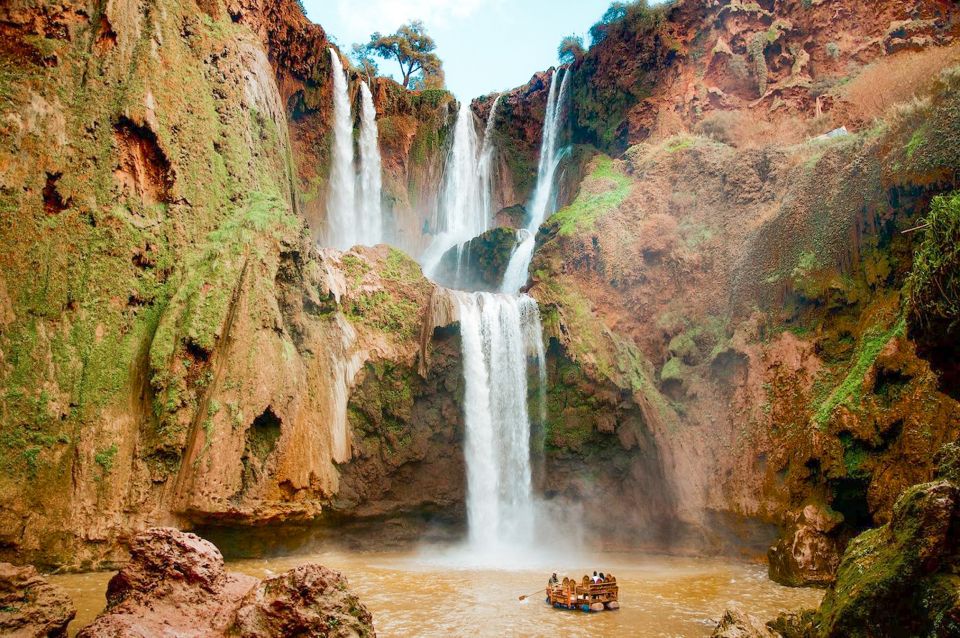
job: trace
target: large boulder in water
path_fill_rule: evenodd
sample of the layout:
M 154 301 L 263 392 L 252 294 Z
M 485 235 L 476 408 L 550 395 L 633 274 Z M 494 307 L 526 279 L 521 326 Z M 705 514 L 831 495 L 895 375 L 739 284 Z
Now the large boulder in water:
M 733 603 L 726 611 L 712 634 L 711 638 L 778 638 L 779 634 L 771 630 L 760 620 L 744 611 Z
M 79 633 L 78 638 L 120 638 L 176 635 L 205 636 L 373 636 L 372 618 L 356 596 L 349 592 L 346 581 L 340 574 L 316 565 L 305 565 L 277 577 L 262 581 L 254 577 L 226 572 L 221 552 L 213 544 L 195 535 L 168 528 L 153 528 L 134 538 L 130 546 L 131 560 L 109 582 L 107 594 L 107 608 L 94 622 Z
M 0 635 L 21 638 L 58 638 L 66 635 L 67 626 L 76 613 L 73 603 L 67 594 L 41 577 L 33 566 L 19 567 L 6 563 L 0 563 Z
M 466 290 L 499 291 L 510 259 L 518 243 L 518 231 L 510 228 L 499 227 L 487 231 L 460 247 L 454 247 L 448 250 L 442 258 L 435 277 L 437 282 L 447 287 Z
M 249 638 L 266 638 L 274 636 L 324 636 L 332 638 L 365 638 L 374 636 L 372 616 L 348 588 L 346 579 L 338 572 L 318 565 L 303 565 L 281 575 L 261 582 L 248 593 L 241 602 L 229 634 Z

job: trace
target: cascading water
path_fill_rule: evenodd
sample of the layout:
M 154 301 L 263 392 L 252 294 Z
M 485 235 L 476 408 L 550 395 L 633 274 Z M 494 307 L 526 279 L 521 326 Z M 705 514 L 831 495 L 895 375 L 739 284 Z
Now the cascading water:
M 490 219 L 488 197 L 483 194 L 485 185 L 482 178 L 480 165 L 481 157 L 472 110 L 468 101 L 463 101 L 460 105 L 454 130 L 454 140 L 447 161 L 441 198 L 434 225 L 436 234 L 421 258 L 424 273 L 434 275 L 442 257 L 452 247 L 459 246 L 487 230 Z
M 485 128 L 479 159 L 479 171 L 480 189 L 482 201 L 483 215 L 488 224 L 493 217 L 493 205 L 492 201 L 493 185 L 493 164 L 495 149 L 493 135 L 497 111 L 501 96 L 497 95 L 492 104 Z
M 327 202 L 327 245 L 341 249 L 347 249 L 355 245 L 357 225 L 354 220 L 356 205 L 356 179 L 354 163 L 353 129 L 347 79 L 338 54 L 334 49 L 329 49 L 333 73 L 334 118 L 333 129 L 334 134 Z
M 361 82 L 361 126 L 359 138 L 360 163 L 359 184 L 359 198 L 355 225 L 357 229 L 357 242 L 366 245 L 374 245 L 384 242 L 384 227 L 381 200 L 382 183 L 381 168 L 381 159 L 378 138 L 377 115 L 370 89 L 365 82 Z
M 568 149 L 558 146 L 559 137 L 564 125 L 564 113 L 568 83 L 571 72 L 567 70 L 563 75 L 558 90 L 557 83 L 560 70 L 554 73 L 551 78 L 544 121 L 543 136 L 539 161 L 537 182 L 529 212 L 530 218 L 520 243 L 512 255 L 504 276 L 502 292 L 517 293 L 526 282 L 535 244 L 536 233 L 541 224 L 555 211 L 556 201 L 554 190 L 557 170 Z
M 505 550 L 527 550 L 534 545 L 535 511 L 532 490 L 530 444 L 531 430 L 527 404 L 527 375 L 529 357 L 535 357 L 542 375 L 545 368 L 539 312 L 536 302 L 526 295 L 454 293 L 459 310 L 465 383 L 464 412 L 466 425 L 465 454 L 467 469 L 467 504 L 470 550 L 474 559 L 502 557 Z

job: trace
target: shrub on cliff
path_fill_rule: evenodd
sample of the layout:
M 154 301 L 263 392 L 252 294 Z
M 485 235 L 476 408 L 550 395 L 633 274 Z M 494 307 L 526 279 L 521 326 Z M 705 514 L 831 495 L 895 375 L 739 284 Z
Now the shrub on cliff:
M 654 27 L 660 22 L 664 13 L 661 7 L 650 8 L 648 0 L 635 0 L 631 2 L 613 2 L 603 15 L 600 21 L 593 25 L 589 31 L 592 46 L 600 43 L 613 33 L 621 35 L 626 32 L 637 32 Z
M 960 190 L 952 194 L 935 198 L 926 221 L 925 236 L 915 257 L 913 268 L 908 283 L 911 307 L 914 317 L 922 325 L 944 326 L 951 332 L 957 328 L 960 321 Z

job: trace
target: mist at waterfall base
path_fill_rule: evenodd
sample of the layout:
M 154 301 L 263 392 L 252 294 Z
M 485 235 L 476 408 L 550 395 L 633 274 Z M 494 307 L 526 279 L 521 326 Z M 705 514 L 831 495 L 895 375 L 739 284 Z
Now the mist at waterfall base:
M 434 546 L 424 553 L 429 561 L 464 567 L 552 566 L 561 554 L 568 561 L 570 553 L 582 545 L 582 530 L 578 508 L 561 508 L 534 496 L 533 456 L 543 450 L 542 441 L 530 441 L 533 430 L 529 404 L 535 404 L 541 432 L 545 415 L 546 362 L 538 307 L 534 299 L 526 295 L 454 292 L 460 324 L 465 384 L 464 409 L 466 427 L 464 449 L 467 472 L 467 497 L 468 537 L 465 544 L 439 551 Z M 533 392 L 529 392 L 528 381 L 532 377 L 537 381 Z

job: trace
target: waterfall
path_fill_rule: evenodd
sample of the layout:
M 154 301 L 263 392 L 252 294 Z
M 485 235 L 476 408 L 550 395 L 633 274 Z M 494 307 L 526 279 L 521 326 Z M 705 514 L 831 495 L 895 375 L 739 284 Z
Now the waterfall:
M 535 244 L 536 233 L 540 226 L 555 210 L 556 203 L 554 190 L 557 170 L 568 149 L 557 145 L 565 121 L 563 117 L 570 71 L 564 73 L 558 90 L 557 83 L 559 70 L 552 75 L 545 114 L 537 181 L 529 212 L 530 219 L 519 244 L 512 255 L 505 274 L 502 288 L 503 292 L 518 292 L 526 282 Z
M 460 103 L 454 132 L 454 140 L 447 159 L 440 203 L 434 226 L 436 234 L 421 259 L 424 272 L 433 275 L 444 253 L 454 246 L 460 246 L 487 230 L 490 221 L 489 204 L 490 196 L 483 193 L 490 181 L 485 184 L 482 176 L 480 147 L 478 143 L 473 113 L 469 103 L 465 101 Z M 491 116 L 496 115 L 491 108 Z
M 455 292 L 454 296 L 459 309 L 465 384 L 464 411 L 466 427 L 465 454 L 467 469 L 467 506 L 470 548 L 477 558 L 502 556 L 504 548 L 531 548 L 535 542 L 530 447 L 531 428 L 527 405 L 527 377 L 529 357 L 536 357 L 542 375 L 544 368 L 542 336 L 537 303 L 526 295 Z
M 329 49 L 333 73 L 334 119 L 333 126 L 334 138 L 327 201 L 327 244 L 340 249 L 348 249 L 356 243 L 356 225 L 354 217 L 356 207 L 353 129 L 347 79 L 338 54 L 334 49 Z
M 492 196 L 493 190 L 493 164 L 495 149 L 493 135 L 497 110 L 501 96 L 499 95 L 493 100 L 486 124 L 479 159 L 479 175 L 481 198 L 484 218 L 488 223 L 494 216 Z
M 384 227 L 381 200 L 382 183 L 381 166 L 381 159 L 378 139 L 377 116 L 371 92 L 366 82 L 361 82 L 361 126 L 359 140 L 360 162 L 359 187 L 360 198 L 355 225 L 357 232 L 357 242 L 366 245 L 375 245 L 384 242 Z

